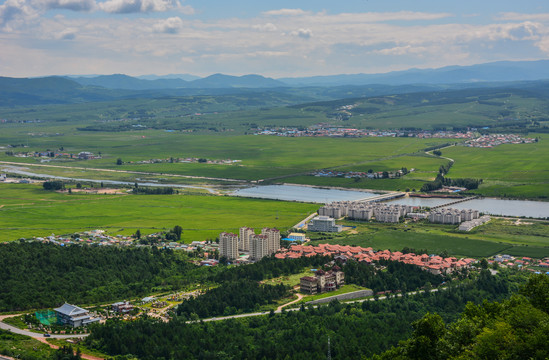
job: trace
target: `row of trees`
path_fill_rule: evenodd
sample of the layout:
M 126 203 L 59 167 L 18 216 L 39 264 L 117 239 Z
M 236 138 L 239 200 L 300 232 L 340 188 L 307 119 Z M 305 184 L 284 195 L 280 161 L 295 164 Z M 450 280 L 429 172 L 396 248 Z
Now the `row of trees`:
M 421 191 L 424 192 L 432 191 L 440 189 L 444 186 L 452 186 L 463 187 L 469 190 L 477 189 L 480 184 L 482 184 L 483 179 L 461 178 L 454 179 L 450 178 L 445 178 L 442 173 L 438 173 L 434 181 L 424 183 L 422 186 Z

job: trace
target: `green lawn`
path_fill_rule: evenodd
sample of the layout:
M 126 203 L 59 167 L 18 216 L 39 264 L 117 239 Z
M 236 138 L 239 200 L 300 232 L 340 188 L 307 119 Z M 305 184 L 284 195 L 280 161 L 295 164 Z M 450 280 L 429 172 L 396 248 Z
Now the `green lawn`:
M 178 225 L 183 227 L 182 239 L 186 242 L 197 240 L 214 239 L 221 231 L 235 231 L 242 226 L 250 226 L 256 228 L 268 226 L 284 230 L 290 228 L 319 207 L 312 204 L 241 198 L 225 196 L 183 195 L 112 195 L 64 194 L 46 191 L 37 185 L 0 184 L 0 241 L 7 241 L 25 237 L 72 233 L 92 229 L 104 229 L 113 234 L 133 234 L 138 228 L 144 234 L 160 231 Z

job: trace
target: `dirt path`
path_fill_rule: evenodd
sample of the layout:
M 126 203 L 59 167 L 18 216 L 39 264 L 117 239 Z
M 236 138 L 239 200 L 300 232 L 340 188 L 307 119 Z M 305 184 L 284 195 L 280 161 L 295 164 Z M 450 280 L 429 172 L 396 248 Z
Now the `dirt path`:
M 303 294 L 299 293 L 297 293 L 297 299 L 285 304 L 278 307 L 276 311 L 281 311 L 282 309 L 283 308 L 293 304 L 301 300 L 304 296 Z
M 58 349 L 59 347 L 59 346 L 49 343 L 45 338 L 41 337 L 36 337 L 35 339 L 49 346 L 54 349 Z M 91 355 L 83 354 L 82 352 L 81 356 L 83 359 L 94 360 L 104 360 L 104 358 L 96 357 Z

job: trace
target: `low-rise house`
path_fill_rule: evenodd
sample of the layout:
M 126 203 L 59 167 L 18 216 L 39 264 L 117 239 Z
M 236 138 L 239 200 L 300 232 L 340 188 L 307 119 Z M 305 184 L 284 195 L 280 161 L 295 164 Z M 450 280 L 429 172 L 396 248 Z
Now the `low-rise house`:
M 127 313 L 133 310 L 134 306 L 130 303 L 127 301 L 121 301 L 123 302 L 118 302 L 111 305 L 112 311 L 118 312 L 121 313 Z

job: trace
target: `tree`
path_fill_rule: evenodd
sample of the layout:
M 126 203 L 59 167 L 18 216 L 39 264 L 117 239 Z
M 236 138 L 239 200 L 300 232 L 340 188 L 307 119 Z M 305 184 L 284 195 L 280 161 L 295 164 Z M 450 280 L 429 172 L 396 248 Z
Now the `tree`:
M 526 284 L 520 291 L 521 294 L 528 298 L 533 306 L 549 314 L 549 277 L 545 275 L 541 274 L 537 274 L 531 276 Z
M 139 228 L 135 233 L 134 236 L 136 239 L 140 239 L 141 237 L 141 233 Z
M 116 165 L 122 165 L 123 164 L 123 160 L 120 158 L 119 157 L 116 161 Z
M 173 230 L 172 230 L 175 235 L 177 240 L 180 240 L 181 238 L 182 231 L 182 227 L 178 225 L 177 225 L 175 226 L 174 226 Z
M 63 182 L 58 180 L 53 180 L 55 181 L 47 181 L 43 183 L 43 188 L 46 190 L 59 190 L 64 189 L 64 184 Z
M 484 257 L 480 262 L 480 267 L 483 269 L 488 269 L 488 265 L 489 265 L 487 260 Z

